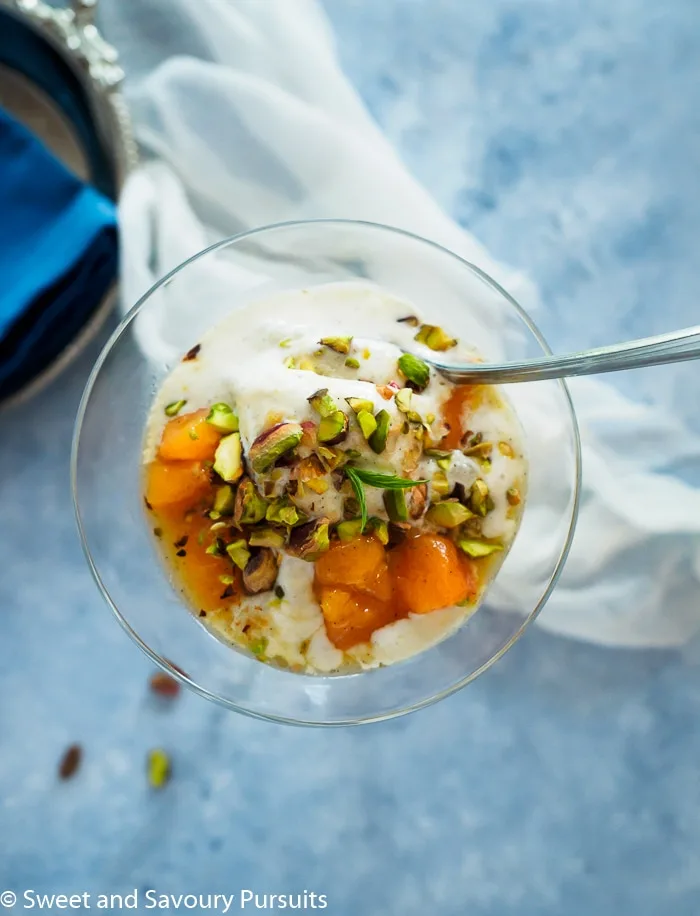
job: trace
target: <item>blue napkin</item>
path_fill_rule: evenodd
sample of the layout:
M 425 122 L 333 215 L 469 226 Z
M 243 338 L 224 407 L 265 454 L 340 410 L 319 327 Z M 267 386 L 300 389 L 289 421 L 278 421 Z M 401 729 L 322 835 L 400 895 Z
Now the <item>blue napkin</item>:
M 52 363 L 74 339 L 100 304 L 118 272 L 118 247 L 115 204 L 75 177 L 22 125 L 0 107 L 0 400 L 18 391 Z

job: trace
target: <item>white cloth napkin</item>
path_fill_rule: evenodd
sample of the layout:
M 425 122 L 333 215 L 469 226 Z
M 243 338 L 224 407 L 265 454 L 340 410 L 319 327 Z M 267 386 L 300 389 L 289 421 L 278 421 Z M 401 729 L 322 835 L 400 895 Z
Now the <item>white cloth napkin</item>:
M 479 265 L 537 316 L 537 296 L 527 278 L 494 261 L 476 239 L 453 223 L 407 172 L 339 68 L 328 23 L 314 0 L 120 0 L 105 6 L 103 24 L 108 38 L 121 48 L 129 78 L 129 99 L 146 162 L 128 181 L 121 201 L 123 308 L 129 308 L 156 279 L 210 242 L 245 229 L 277 221 L 313 217 L 360 218 L 402 227 L 437 241 Z M 700 492 L 668 473 L 674 460 L 700 459 L 700 442 L 671 415 L 627 400 L 609 384 L 587 378 L 570 384 L 583 437 L 584 493 L 577 534 L 564 574 L 538 623 L 553 631 L 605 644 L 670 647 L 688 640 L 700 627 Z M 140 344 L 148 355 L 159 360 L 188 343 L 187 326 L 162 312 L 140 327 Z M 158 46 L 139 39 L 157 33 Z

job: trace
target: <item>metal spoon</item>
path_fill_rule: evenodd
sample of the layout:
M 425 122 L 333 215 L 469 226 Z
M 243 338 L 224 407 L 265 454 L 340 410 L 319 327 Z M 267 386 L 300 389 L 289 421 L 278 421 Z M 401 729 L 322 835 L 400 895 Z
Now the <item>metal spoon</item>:
M 433 367 L 449 380 L 456 383 L 483 383 L 488 384 L 521 382 L 604 373 L 648 366 L 692 360 L 700 357 L 700 325 L 660 335 L 561 356 L 551 355 L 528 360 L 503 363 L 448 365 L 432 361 Z

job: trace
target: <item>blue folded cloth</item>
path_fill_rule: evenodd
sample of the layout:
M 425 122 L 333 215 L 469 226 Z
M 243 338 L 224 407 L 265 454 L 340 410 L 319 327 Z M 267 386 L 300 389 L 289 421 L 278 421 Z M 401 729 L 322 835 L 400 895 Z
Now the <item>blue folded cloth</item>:
M 73 340 L 100 304 L 118 272 L 118 247 L 115 204 L 75 177 L 22 125 L 0 107 L 0 400 L 20 390 L 53 362 Z

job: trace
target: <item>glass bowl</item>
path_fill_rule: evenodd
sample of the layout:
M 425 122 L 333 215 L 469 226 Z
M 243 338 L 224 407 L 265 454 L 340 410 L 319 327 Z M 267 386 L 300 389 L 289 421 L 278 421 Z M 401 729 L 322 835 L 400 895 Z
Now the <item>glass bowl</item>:
M 141 471 L 142 437 L 151 402 L 164 377 L 208 328 L 233 309 L 275 291 L 334 281 L 370 280 L 413 302 L 425 318 L 478 347 L 487 359 L 522 359 L 550 352 L 536 326 L 512 298 L 478 268 L 438 245 L 402 231 L 370 223 L 332 220 L 276 224 L 224 240 L 197 254 L 159 281 L 127 314 L 103 350 L 89 378 L 77 415 L 72 454 L 72 489 L 81 542 L 97 585 L 126 632 L 156 663 L 201 695 L 241 713 L 274 721 L 310 725 L 344 725 L 383 720 L 421 708 L 460 689 L 493 664 L 516 640 L 542 609 L 562 570 L 573 537 L 579 496 L 580 453 L 577 423 L 565 383 L 552 381 L 506 386 L 524 429 L 530 464 L 528 494 L 520 531 L 481 607 L 459 630 L 439 644 L 404 662 L 358 674 L 325 676 L 299 674 L 266 665 L 221 642 L 199 623 L 174 589 L 158 554 L 143 506 Z

